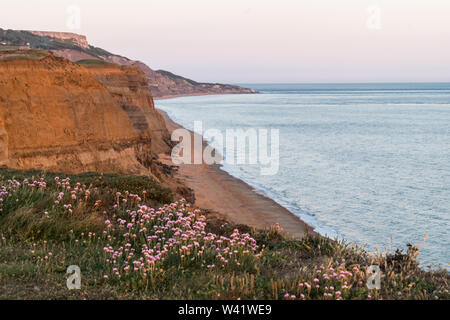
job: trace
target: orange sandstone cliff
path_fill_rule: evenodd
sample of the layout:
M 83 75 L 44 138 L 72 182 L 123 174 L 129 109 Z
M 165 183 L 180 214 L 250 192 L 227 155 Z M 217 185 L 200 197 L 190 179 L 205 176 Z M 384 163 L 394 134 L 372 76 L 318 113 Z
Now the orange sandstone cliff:
M 24 169 L 34 168 L 73 173 L 88 171 L 146 174 L 154 175 L 157 170 L 155 163 L 157 153 L 169 151 L 170 138 L 162 118 L 155 110 L 145 74 L 134 66 L 122 67 L 111 64 L 86 68 L 50 54 L 42 59 L 15 59 L 7 61 L 0 61 L 0 166 Z

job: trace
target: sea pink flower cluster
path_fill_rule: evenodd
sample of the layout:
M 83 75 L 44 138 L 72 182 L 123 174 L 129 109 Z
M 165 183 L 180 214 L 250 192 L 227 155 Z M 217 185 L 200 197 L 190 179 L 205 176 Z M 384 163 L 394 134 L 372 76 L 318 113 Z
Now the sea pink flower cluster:
M 56 201 L 55 199 L 55 204 L 60 204 L 65 197 L 68 203 L 71 200 L 82 199 L 86 200 L 90 197 L 91 192 L 87 187 L 79 182 L 75 183 L 72 187 L 69 177 L 62 179 L 55 177 L 56 184 L 61 190 L 58 195 Z M 64 204 L 64 208 L 71 212 L 72 206 L 71 204 L 67 203 L 68 204 Z
M 22 184 L 18 181 L 14 179 L 12 180 L 8 180 L 6 185 L 2 185 L 0 188 L 0 197 L 4 197 L 10 195 L 18 190 L 18 188 L 25 186 L 31 188 L 36 188 L 34 187 L 40 188 L 42 189 L 46 187 L 46 183 L 42 177 L 40 180 L 36 180 L 30 183 L 28 179 L 25 179 Z
M 241 234 L 236 228 L 229 238 L 205 232 L 206 218 L 200 214 L 200 210 L 192 210 L 188 204 L 183 200 L 155 209 L 141 204 L 136 211 L 126 210 L 126 214 L 119 217 L 113 223 L 110 219 L 105 221 L 107 239 L 112 240 L 104 248 L 107 263 L 111 265 L 111 274 L 117 278 L 128 276 L 138 276 L 144 278 L 159 271 L 167 260 L 178 265 L 195 261 L 206 268 L 211 269 L 215 267 L 214 262 L 223 267 L 230 265 L 238 266 L 248 258 L 253 259 L 261 257 L 263 250 L 258 251 L 258 247 L 255 240 L 246 233 Z M 116 238 L 117 231 L 120 231 L 120 237 Z
M 181 267 L 193 263 L 212 272 L 218 268 L 242 268 L 253 265 L 254 261 L 262 256 L 265 248 L 259 248 L 255 240 L 247 233 L 242 233 L 236 228 L 229 236 L 219 235 L 206 231 L 206 217 L 200 214 L 200 210 L 195 210 L 183 199 L 177 202 L 165 205 L 158 209 L 152 208 L 144 204 L 147 192 L 139 194 L 124 191 L 114 193 L 115 202 L 103 212 L 105 216 L 105 228 L 101 236 L 97 236 L 92 232 L 81 233 L 81 238 L 77 238 L 73 231 L 68 232 L 76 245 L 83 245 L 88 242 L 103 238 L 106 270 L 103 279 L 117 279 L 131 277 L 142 279 L 164 272 L 167 266 Z M 71 214 L 81 205 L 84 211 L 84 202 L 88 200 L 93 204 L 94 208 L 98 207 L 103 203 L 98 198 L 97 189 L 88 187 L 78 182 L 72 182 L 69 177 L 64 178 L 56 177 L 55 182 L 57 190 L 47 188 L 46 182 L 41 178 L 34 181 L 25 180 L 21 183 L 15 180 L 11 180 L 6 184 L 0 187 L 0 211 L 5 197 L 9 197 L 20 188 L 24 189 L 20 191 L 41 192 L 47 189 L 54 198 L 54 206 L 52 210 L 42 212 L 48 218 L 52 213 Z M 47 255 L 47 259 L 52 255 Z
M 54 200 L 55 205 L 62 205 L 64 209 L 70 212 L 72 211 L 73 204 L 73 200 L 77 200 L 78 197 L 86 199 L 90 196 L 90 191 L 85 186 L 78 182 L 72 187 L 70 183 L 70 179 L 69 177 L 62 179 L 56 176 L 55 181 L 60 191 L 57 195 L 55 201 Z M 0 187 L 0 196 L 1 198 L 0 203 L 4 201 L 3 197 L 14 195 L 21 187 L 23 191 L 24 190 L 28 190 L 32 192 L 38 190 L 43 191 L 47 189 L 47 184 L 43 178 L 38 178 L 40 179 L 31 181 L 26 179 L 21 183 L 16 180 L 8 180 L 7 184 Z
M 31 182 L 30 183 L 28 179 L 25 179 L 22 184 L 18 180 L 13 179 L 8 180 L 6 185 L 4 185 L 0 186 L 0 211 L 3 211 L 2 207 L 4 202 L 7 197 L 11 197 L 12 196 L 16 193 L 18 189 L 22 187 L 24 188 L 28 188 L 31 190 L 41 190 L 46 188 L 46 183 L 43 178 L 38 179 L 40 180 L 36 180 Z M 20 199 L 14 199 L 17 203 Z
M 44 178 L 40 178 L 40 180 L 38 181 L 34 181 L 30 183 L 28 180 L 29 179 L 25 179 L 23 183 L 26 187 L 27 186 L 34 188 L 35 187 L 41 188 L 45 188 L 46 186 L 46 181 L 45 183 Z
M 288 300 L 295 300 L 296 298 L 296 296 L 295 295 L 291 295 L 288 293 L 287 292 L 284 296 L 285 299 Z
M 76 206 L 92 198 L 96 197 L 97 188 L 90 189 L 79 182 L 73 183 L 69 177 L 63 178 L 55 177 L 55 182 L 58 191 L 55 195 L 54 204 L 56 208 L 62 207 L 61 212 L 69 213 L 71 214 L 75 210 Z M 0 186 L 0 211 L 2 211 L 2 206 L 7 197 L 12 197 L 17 191 L 34 192 L 47 192 L 54 193 L 54 189 L 48 189 L 44 178 L 42 176 L 41 178 L 32 180 L 26 179 L 21 182 L 13 179 L 9 180 L 5 184 Z M 115 207 L 117 209 L 124 209 L 126 205 L 131 206 L 141 203 L 143 199 L 145 200 L 147 191 L 142 191 L 142 196 L 125 191 L 123 194 L 117 192 L 116 196 L 120 198 Z M 99 207 L 102 202 L 100 199 L 96 199 L 93 207 Z M 18 202 L 19 198 L 14 200 Z
M 355 283 L 362 284 L 365 279 L 365 274 L 359 270 L 358 266 L 354 266 L 351 271 L 348 270 L 342 265 L 336 268 L 330 267 L 325 268 L 324 266 L 315 271 L 315 276 L 310 283 L 307 281 L 302 281 L 298 283 L 297 295 L 302 299 L 306 299 L 306 297 L 317 297 L 321 295 L 325 299 L 332 299 L 343 300 L 343 294 L 347 292 Z

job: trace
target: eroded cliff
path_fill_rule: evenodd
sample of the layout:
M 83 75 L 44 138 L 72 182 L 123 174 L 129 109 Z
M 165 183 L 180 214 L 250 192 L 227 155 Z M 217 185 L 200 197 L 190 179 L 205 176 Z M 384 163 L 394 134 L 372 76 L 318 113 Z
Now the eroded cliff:
M 234 85 L 214 83 L 204 83 L 195 81 L 172 73 L 164 70 L 154 70 L 144 63 L 140 61 L 132 60 L 122 56 L 111 53 L 103 49 L 90 45 L 85 36 L 72 33 L 59 32 L 37 31 L 4 30 L 0 28 L 0 51 L 5 47 L 27 47 L 33 49 L 51 50 L 57 56 L 65 58 L 73 62 L 77 62 L 81 60 L 94 60 L 107 62 L 126 66 L 135 65 L 144 72 L 147 77 L 148 85 L 152 93 L 153 98 L 157 99 L 181 96 L 217 94 L 255 93 L 255 90 Z
M 0 166 L 24 169 L 32 168 L 73 173 L 89 171 L 148 174 L 154 175 L 156 154 L 169 151 L 169 136 L 163 120 L 154 107 L 152 97 L 148 88 L 146 76 L 136 66 L 122 67 L 110 64 L 97 67 L 84 67 L 73 63 L 65 59 L 50 55 L 44 58 L 34 60 L 21 58 L 8 61 L 0 61 Z

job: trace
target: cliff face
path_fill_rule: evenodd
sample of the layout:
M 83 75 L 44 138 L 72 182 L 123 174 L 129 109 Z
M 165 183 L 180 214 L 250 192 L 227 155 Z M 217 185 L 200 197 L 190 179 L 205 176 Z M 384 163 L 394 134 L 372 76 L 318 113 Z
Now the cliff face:
M 135 67 L 122 67 L 111 65 L 88 68 L 74 64 L 67 60 L 50 55 L 42 59 L 18 59 L 7 61 L 0 61 L 0 166 L 24 169 L 32 168 L 73 173 L 87 171 L 150 174 L 156 154 L 169 150 L 169 136 L 163 120 L 155 110 L 145 75 Z
M 147 79 L 141 70 L 135 66 L 124 67 L 120 67 L 116 65 L 105 65 L 97 66 L 93 66 L 87 67 L 90 73 L 100 82 L 105 86 L 131 121 L 134 129 L 141 135 L 151 133 L 152 139 L 152 150 L 157 153 L 167 152 L 170 138 L 162 117 L 155 109 L 152 95 L 148 88 Z

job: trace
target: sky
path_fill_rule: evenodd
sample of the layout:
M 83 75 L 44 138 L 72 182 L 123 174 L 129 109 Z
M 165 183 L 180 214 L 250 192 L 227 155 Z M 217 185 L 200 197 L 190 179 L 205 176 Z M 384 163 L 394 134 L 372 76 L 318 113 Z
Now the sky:
M 199 81 L 234 83 L 277 83 L 388 82 L 450 82 L 450 0 L 161 0 L 53 0 L 13 0 L 0 3 L 1 20 L 0 28 L 7 29 L 75 32 L 86 35 L 90 44 L 127 57 L 145 62 L 153 69 L 163 69 Z

